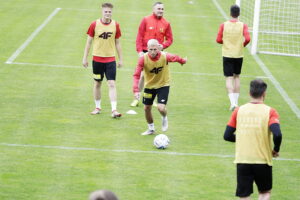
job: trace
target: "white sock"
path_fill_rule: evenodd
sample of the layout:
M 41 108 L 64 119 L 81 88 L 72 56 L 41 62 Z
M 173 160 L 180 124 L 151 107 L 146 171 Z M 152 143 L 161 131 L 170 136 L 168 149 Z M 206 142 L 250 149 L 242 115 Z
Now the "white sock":
M 151 130 L 155 130 L 154 125 L 154 123 L 150 123 L 152 124 L 148 124 L 148 129 Z
M 238 105 L 238 103 L 239 93 L 233 93 L 235 98 L 235 104 Z
M 96 108 L 102 109 L 101 108 L 101 99 L 99 100 L 95 100 L 95 104 Z
M 112 111 L 115 111 L 117 107 L 117 102 L 116 101 L 112 101 L 111 104 Z
M 167 114 L 166 116 L 162 116 L 162 120 L 167 120 Z
M 228 94 L 230 101 L 231 105 L 235 105 L 235 97 L 234 93 L 230 93 Z

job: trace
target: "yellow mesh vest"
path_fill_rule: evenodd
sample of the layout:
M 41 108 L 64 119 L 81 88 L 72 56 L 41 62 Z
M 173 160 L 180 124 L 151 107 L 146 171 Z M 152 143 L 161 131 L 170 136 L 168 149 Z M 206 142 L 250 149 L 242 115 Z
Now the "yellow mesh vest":
M 162 52 L 161 51 L 161 55 L 158 61 L 153 61 L 149 58 L 148 53 L 144 54 L 144 72 L 145 84 L 145 88 L 151 89 L 155 89 L 160 88 L 165 86 L 169 86 L 170 79 L 169 68 L 167 62 L 166 53 Z
M 269 119 L 270 107 L 264 104 L 255 104 L 249 103 L 244 105 L 239 108 L 237 116 L 236 139 L 236 155 L 234 163 L 264 164 L 272 165 L 272 148 L 271 143 L 272 139 L 272 135 L 269 129 Z
M 105 25 L 101 23 L 100 19 L 99 18 L 96 22 L 95 32 L 93 46 L 93 56 L 104 57 L 114 57 L 115 55 L 115 41 L 116 27 L 116 23 L 113 19 L 109 25 Z
M 244 41 L 243 32 L 243 28 L 244 24 L 241 22 L 232 22 L 228 21 L 224 23 L 223 38 L 222 52 L 222 56 L 232 58 L 239 58 L 243 57 L 243 50 L 244 46 L 243 45 Z

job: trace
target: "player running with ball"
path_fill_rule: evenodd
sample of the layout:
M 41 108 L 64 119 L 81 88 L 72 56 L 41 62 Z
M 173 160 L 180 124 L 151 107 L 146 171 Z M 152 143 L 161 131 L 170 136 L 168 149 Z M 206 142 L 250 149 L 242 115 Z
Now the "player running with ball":
M 187 58 L 182 58 L 176 55 L 164 52 L 161 52 L 159 46 L 160 46 L 159 42 L 155 39 L 150 39 L 147 44 L 148 50 L 149 51 L 139 58 L 138 63 L 133 76 L 133 92 L 138 92 L 138 85 L 142 70 L 144 72 L 144 76 L 145 80 L 144 87 L 143 100 L 145 113 L 145 117 L 147 121 L 148 125 L 147 131 L 143 132 L 142 135 L 150 135 L 155 133 L 154 123 L 152 113 L 152 105 L 156 95 L 158 100 L 158 105 L 157 107 L 162 117 L 162 131 L 167 131 L 168 127 L 168 123 L 166 105 L 167 104 L 170 86 L 170 73 L 168 63 L 171 62 L 177 62 L 183 65 L 187 62 Z

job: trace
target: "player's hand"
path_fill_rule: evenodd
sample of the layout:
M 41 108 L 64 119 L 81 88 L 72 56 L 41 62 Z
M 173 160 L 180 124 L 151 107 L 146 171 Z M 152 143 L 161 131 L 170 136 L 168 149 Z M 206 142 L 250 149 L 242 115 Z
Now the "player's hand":
M 144 52 L 140 52 L 138 53 L 139 57 L 143 57 L 144 56 Z
M 83 65 L 83 67 L 87 68 L 88 67 L 88 63 L 87 59 L 83 59 L 82 63 Z
M 279 157 L 279 152 L 277 152 L 273 150 L 272 153 L 272 155 L 274 158 Z
M 117 63 L 118 68 L 121 68 L 123 66 L 123 62 L 122 61 L 118 61 L 118 65 Z
M 184 63 L 182 65 L 187 63 L 188 57 L 187 59 L 187 55 L 184 59 L 183 57 Z

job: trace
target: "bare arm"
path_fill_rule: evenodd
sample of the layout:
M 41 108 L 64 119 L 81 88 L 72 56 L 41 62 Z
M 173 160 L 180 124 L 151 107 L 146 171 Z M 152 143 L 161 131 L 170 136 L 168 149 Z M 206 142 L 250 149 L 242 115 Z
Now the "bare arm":
M 94 38 L 88 35 L 87 38 L 87 39 L 86 45 L 84 51 L 83 62 L 82 60 L 83 67 L 87 68 L 88 66 L 88 62 L 87 58 L 88 58 L 89 51 L 91 47 L 93 39 Z
M 117 39 L 115 40 L 116 48 L 119 60 L 118 63 L 118 67 L 122 67 L 123 65 L 123 58 L 122 53 L 121 44 L 119 39 Z

